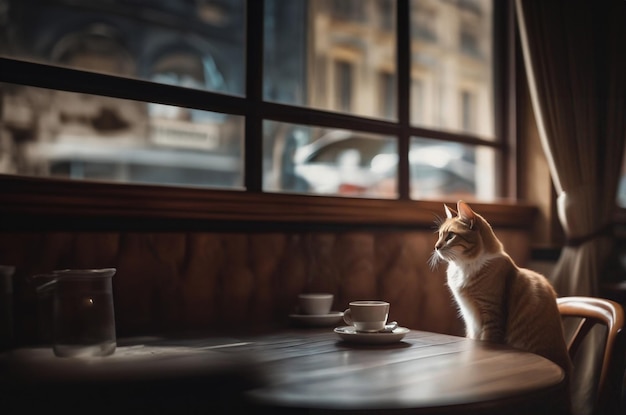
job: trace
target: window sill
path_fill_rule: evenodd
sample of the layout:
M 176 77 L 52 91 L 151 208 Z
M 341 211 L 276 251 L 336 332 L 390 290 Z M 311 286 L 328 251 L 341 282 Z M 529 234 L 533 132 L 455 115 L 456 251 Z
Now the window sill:
M 307 228 L 317 229 L 344 227 L 374 227 L 433 228 L 435 217 L 444 215 L 442 201 L 404 201 L 284 194 L 257 193 L 240 191 L 102 183 L 5 175 L 0 175 L 3 201 L 0 205 L 1 225 L 2 230 L 49 230 L 56 229 L 107 230 L 198 230 L 231 228 L 238 223 L 243 230 L 275 230 L 285 228 Z M 497 203 L 472 203 L 473 207 L 490 221 L 492 226 L 502 228 L 530 228 L 537 210 L 534 206 L 510 202 Z M 456 200 L 446 200 L 447 204 L 454 205 Z

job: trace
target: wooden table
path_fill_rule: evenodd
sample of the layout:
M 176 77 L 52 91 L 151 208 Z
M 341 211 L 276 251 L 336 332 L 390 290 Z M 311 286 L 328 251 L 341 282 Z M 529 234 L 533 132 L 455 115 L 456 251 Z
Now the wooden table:
M 84 361 L 54 357 L 50 349 L 28 349 L 16 350 L 0 359 L 0 368 L 4 367 L 0 382 L 2 400 L 13 402 L 2 408 L 3 413 L 25 413 L 29 410 L 59 407 L 66 413 L 103 413 L 130 410 L 153 414 L 166 413 L 315 413 L 368 414 L 372 413 L 413 414 L 558 414 L 563 406 L 565 391 L 562 369 L 549 361 L 536 355 L 458 337 L 411 330 L 402 341 L 384 345 L 354 344 L 342 341 L 332 328 L 324 328 L 287 330 L 263 335 L 177 340 L 152 339 L 121 343 L 113 356 Z
M 562 412 L 566 398 L 563 371 L 556 365 L 540 356 L 501 346 L 492 345 L 459 337 L 412 330 L 400 343 L 381 345 L 350 344 L 343 341 L 330 329 L 305 329 L 251 338 L 242 346 L 221 349 L 225 353 L 254 352 L 267 379 L 265 385 L 247 392 L 247 397 L 269 413 L 285 412 L 322 413 L 352 413 L 473 414 L 556 414 Z
M 215 338 L 202 340 L 202 347 L 198 347 L 198 342 L 189 340 L 173 342 L 155 338 L 122 339 L 113 355 L 104 357 L 82 358 L 55 357 L 51 347 L 27 347 L 0 354 L 0 415 L 14 415 L 57 412 L 67 415 L 160 414 L 233 414 L 233 403 L 240 403 L 243 392 L 259 384 L 260 375 L 254 371 L 256 361 L 246 357 L 247 353 L 229 356 L 213 351 L 211 345 L 223 346 L 226 342 L 232 344 L 230 339 Z

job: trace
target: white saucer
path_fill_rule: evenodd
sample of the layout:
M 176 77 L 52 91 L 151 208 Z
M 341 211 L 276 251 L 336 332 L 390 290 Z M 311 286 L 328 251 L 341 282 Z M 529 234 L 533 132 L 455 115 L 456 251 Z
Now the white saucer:
M 322 315 L 312 315 L 294 314 L 290 314 L 289 317 L 293 320 L 301 324 L 309 326 L 329 326 L 334 325 L 341 321 L 342 321 L 344 313 L 339 311 L 331 311 L 330 313 Z
M 410 332 L 409 328 L 402 327 L 398 327 L 391 332 L 381 332 L 371 333 L 357 332 L 353 326 L 342 326 L 334 328 L 334 332 L 338 334 L 344 341 L 359 343 L 374 344 L 384 344 L 398 342 L 404 338 L 406 334 Z

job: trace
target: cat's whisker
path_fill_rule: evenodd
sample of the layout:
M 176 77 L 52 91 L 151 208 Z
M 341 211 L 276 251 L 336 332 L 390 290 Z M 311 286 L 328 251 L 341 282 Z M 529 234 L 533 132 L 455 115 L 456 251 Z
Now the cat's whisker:
M 441 259 L 437 253 L 437 252 L 434 251 L 431 255 L 428 260 L 428 264 L 431 270 L 435 270 Z

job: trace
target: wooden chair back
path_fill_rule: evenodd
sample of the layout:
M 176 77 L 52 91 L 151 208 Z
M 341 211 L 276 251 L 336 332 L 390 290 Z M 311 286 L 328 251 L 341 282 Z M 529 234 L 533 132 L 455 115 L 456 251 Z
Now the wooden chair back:
M 582 346 L 593 328 L 598 325 L 602 325 L 606 327 L 604 346 L 595 344 L 600 354 L 597 361 L 602 365 L 597 372 L 597 382 L 592 414 L 600 414 L 621 413 L 622 399 L 625 368 L 626 350 L 624 340 L 624 311 L 621 305 L 611 300 L 593 297 L 573 296 L 557 298 L 558 307 L 564 321 L 568 318 L 576 318 L 577 323 L 572 330 L 566 331 L 566 338 L 570 357 L 575 364 L 578 354 L 590 349 Z M 574 368 L 574 377 L 582 374 Z

